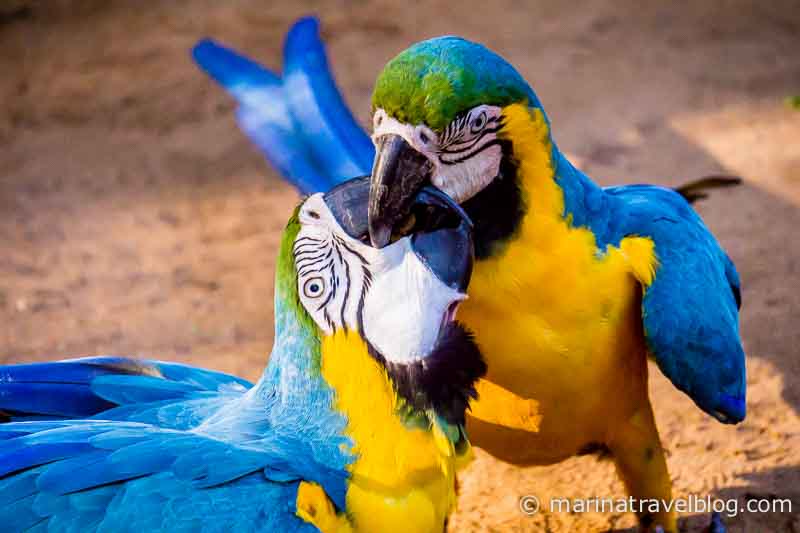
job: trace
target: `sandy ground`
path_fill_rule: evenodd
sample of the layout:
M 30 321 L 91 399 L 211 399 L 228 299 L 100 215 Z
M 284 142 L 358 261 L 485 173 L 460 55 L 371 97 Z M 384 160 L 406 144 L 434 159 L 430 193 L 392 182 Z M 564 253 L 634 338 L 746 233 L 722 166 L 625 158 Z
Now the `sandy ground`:
M 386 59 L 417 39 L 453 32 L 485 42 L 508 57 L 535 86 L 550 115 L 558 144 L 601 183 L 653 182 L 672 185 L 708 172 L 727 171 L 745 176 L 747 186 L 717 193 L 698 210 L 737 263 L 745 287 L 741 326 L 748 356 L 749 417 L 738 427 L 721 426 L 702 413 L 653 369 L 652 392 L 677 495 L 710 495 L 744 502 L 753 498 L 791 499 L 793 511 L 743 514 L 727 519 L 732 531 L 800 531 L 800 325 L 800 238 L 800 114 L 782 103 L 785 96 L 800 93 L 800 6 L 797 1 L 641 2 L 460 2 L 449 5 L 426 2 L 312 2 L 202 1 L 45 1 L 0 21 L 0 362 L 12 362 L 109 353 L 180 360 L 258 378 L 272 341 L 272 277 L 277 238 L 297 196 L 273 173 L 234 125 L 232 102 L 192 65 L 187 51 L 198 38 L 211 34 L 279 68 L 282 36 L 295 16 L 319 12 L 338 81 L 365 124 L 372 81 Z M 511 468 L 478 452 L 478 458 L 462 477 L 462 493 L 453 531 L 570 531 L 625 530 L 635 525 L 632 515 L 541 512 L 529 518 L 517 510 L 519 497 L 623 497 L 611 464 L 587 456 L 544 468 Z M 700 532 L 708 517 L 696 515 L 681 519 L 683 529 Z

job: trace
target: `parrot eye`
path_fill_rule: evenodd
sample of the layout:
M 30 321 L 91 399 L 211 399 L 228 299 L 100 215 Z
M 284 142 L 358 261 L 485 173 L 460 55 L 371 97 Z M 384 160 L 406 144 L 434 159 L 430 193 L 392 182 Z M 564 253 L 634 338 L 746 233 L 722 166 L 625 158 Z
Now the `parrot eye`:
M 312 298 L 316 298 L 320 297 L 323 293 L 325 288 L 325 283 L 323 278 L 319 277 L 315 277 L 307 280 L 303 285 L 303 293 L 305 297 Z
M 482 111 L 479 115 L 472 119 L 471 125 L 471 129 L 474 134 L 479 131 L 485 126 L 487 119 L 486 112 Z
M 416 133 L 417 138 L 422 145 L 427 147 L 433 142 L 434 136 L 431 131 L 427 128 L 423 126 L 418 126 Z

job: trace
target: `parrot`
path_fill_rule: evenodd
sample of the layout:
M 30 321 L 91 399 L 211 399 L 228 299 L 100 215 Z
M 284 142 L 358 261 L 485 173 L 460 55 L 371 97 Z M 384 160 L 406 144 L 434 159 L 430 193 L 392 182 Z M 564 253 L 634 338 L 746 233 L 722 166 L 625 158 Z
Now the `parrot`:
M 268 364 L 257 384 L 215 371 L 174 363 L 106 356 L 0 367 L 0 527 L 4 532 L 281 531 L 366 532 L 442 532 L 455 500 L 454 471 L 471 458 L 464 428 L 465 410 L 486 367 L 471 335 L 454 319 L 470 278 L 473 261 L 471 223 L 454 201 L 437 190 L 421 191 L 415 205 L 421 219 L 414 234 L 378 250 L 357 237 L 366 233 L 369 179 L 361 177 L 308 197 L 293 213 L 282 236 L 275 277 L 275 340 Z
M 378 76 L 372 96 L 372 135 L 361 130 L 335 86 L 314 17 L 300 19 L 286 35 L 283 74 L 277 75 L 246 56 L 206 37 L 193 48 L 194 61 L 238 100 L 238 124 L 289 182 L 305 193 L 331 188 L 357 171 L 370 171 L 372 183 L 368 209 L 368 237 L 376 247 L 388 245 L 415 225 L 411 202 L 419 188 L 434 186 L 460 204 L 474 223 L 475 266 L 467 300 L 460 308 L 459 318 L 471 330 L 488 366 L 466 420 L 470 442 L 497 458 L 515 465 L 551 465 L 573 456 L 599 451 L 611 456 L 629 494 L 640 501 L 671 501 L 672 484 L 648 393 L 648 358 L 702 410 L 726 425 L 741 422 L 746 416 L 746 368 L 738 321 L 742 287 L 735 265 L 691 206 L 709 188 L 738 184 L 740 179 L 714 175 L 674 190 L 653 185 L 599 186 L 571 163 L 555 143 L 550 120 L 532 87 L 510 63 L 483 45 L 450 35 L 416 43 L 388 62 Z M 677 515 L 669 505 L 637 512 L 642 529 L 649 531 L 677 532 Z M 724 531 L 720 518 L 712 514 L 711 531 Z

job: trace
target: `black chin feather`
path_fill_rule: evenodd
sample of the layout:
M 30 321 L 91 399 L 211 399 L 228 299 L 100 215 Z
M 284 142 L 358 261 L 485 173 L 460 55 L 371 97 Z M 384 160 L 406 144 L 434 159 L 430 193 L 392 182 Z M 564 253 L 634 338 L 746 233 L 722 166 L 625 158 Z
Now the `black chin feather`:
M 518 229 L 525 214 L 525 208 L 517 174 L 517 165 L 513 157 L 513 150 L 509 141 L 500 141 L 503 151 L 498 176 L 474 196 L 461 204 L 473 223 L 473 234 L 476 260 L 485 259 L 494 255 L 502 250 L 504 243 L 508 242 Z
M 450 424 L 464 425 L 465 421 L 465 413 L 470 400 L 477 397 L 475 382 L 486 373 L 487 367 L 472 334 L 463 326 L 456 322 L 450 322 L 441 334 L 434 351 L 423 359 L 410 363 L 397 363 L 388 361 L 373 350 L 373 355 L 385 366 L 399 396 L 405 399 L 411 408 L 420 411 L 432 409 Z

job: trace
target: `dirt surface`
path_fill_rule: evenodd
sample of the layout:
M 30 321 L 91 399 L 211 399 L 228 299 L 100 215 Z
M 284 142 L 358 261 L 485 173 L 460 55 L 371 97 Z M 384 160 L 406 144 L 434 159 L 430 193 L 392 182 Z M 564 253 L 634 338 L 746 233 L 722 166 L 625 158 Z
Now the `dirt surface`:
M 698 209 L 737 264 L 744 285 L 741 327 L 748 355 L 749 416 L 739 427 L 722 426 L 703 414 L 653 368 L 651 390 L 677 494 L 736 498 L 740 505 L 752 498 L 790 498 L 794 512 L 746 513 L 727 519 L 731 531 L 800 531 L 800 324 L 800 238 L 800 113 L 783 104 L 786 96 L 800 92 L 800 6 L 796 1 L 706 2 L 458 2 L 449 6 L 426 2 L 368 2 L 148 1 L 45 1 L 10 16 L 5 8 L 0 23 L 0 362 L 14 362 L 108 353 L 178 360 L 258 378 L 271 346 L 273 257 L 282 227 L 298 196 L 276 176 L 234 125 L 232 102 L 193 66 L 187 51 L 200 36 L 212 35 L 279 68 L 283 34 L 296 16 L 319 12 L 339 84 L 365 124 L 372 83 L 383 62 L 415 40 L 452 32 L 485 42 L 510 59 L 533 84 L 547 108 L 560 146 L 601 183 L 653 182 L 670 185 L 710 172 L 736 172 L 747 180 L 745 187 L 717 192 Z M 544 468 L 511 468 L 481 454 L 462 477 L 462 493 L 452 531 L 593 531 L 634 527 L 631 514 L 542 512 L 529 517 L 517 510 L 519 497 L 624 497 L 611 463 L 587 456 Z M 695 514 L 680 520 L 686 531 L 701 531 L 708 516 Z

